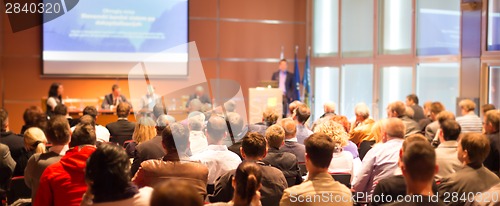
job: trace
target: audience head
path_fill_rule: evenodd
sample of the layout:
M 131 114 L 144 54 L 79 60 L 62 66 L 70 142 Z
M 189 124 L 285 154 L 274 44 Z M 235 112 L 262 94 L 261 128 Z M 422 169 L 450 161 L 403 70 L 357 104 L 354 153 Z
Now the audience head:
M 194 187 L 186 181 L 180 180 L 176 180 L 172 179 L 160 183 L 155 186 L 151 196 L 150 205 L 153 206 L 162 206 L 166 205 L 185 206 L 203 206 L 204 203 L 202 198 Z
M 424 142 L 428 144 L 430 144 L 426 137 L 421 134 L 411 134 L 413 135 L 409 135 L 404 141 L 402 145 L 401 150 L 402 152 L 406 151 L 406 150 L 411 143 L 418 142 Z M 400 157 L 402 157 L 402 153 L 400 153 Z
M 443 122 L 447 120 L 455 120 L 455 116 L 454 113 L 453 113 L 449 111 L 444 111 L 440 112 L 436 117 L 436 119 L 441 125 L 441 122 Z
M 147 141 L 151 139 L 157 135 L 155 126 L 156 126 L 155 122 L 152 118 L 148 117 L 142 117 L 137 121 L 132 137 L 132 139 L 139 144 L 143 142 Z
M 204 88 L 201 86 L 197 86 L 195 90 L 196 95 L 201 96 L 204 94 Z
M 121 92 L 121 89 L 118 84 L 113 84 L 112 87 L 112 92 L 113 96 L 117 97 L 120 96 Z
M 430 107 L 432 103 L 432 101 L 428 101 L 424 103 L 423 107 L 424 115 L 427 117 L 431 116 L 430 115 Z
M 154 114 L 155 118 L 157 118 L 162 115 L 167 115 L 168 113 L 168 109 L 166 107 L 165 108 L 161 102 L 156 104 L 155 105 L 153 108 L 153 116 Z
M 129 116 L 131 108 L 130 104 L 129 104 L 125 102 L 120 102 L 117 107 L 116 110 L 116 111 L 118 118 L 127 118 Z
M 234 112 L 229 112 L 231 113 L 227 113 L 227 120 L 228 120 L 231 127 L 231 132 L 232 132 L 234 137 L 240 136 L 243 131 L 244 123 L 244 121 L 238 113 Z
M 306 104 L 302 104 L 298 105 L 295 111 L 295 117 L 294 117 L 300 124 L 304 124 L 309 118 L 311 114 L 311 112 L 309 108 Z
M 296 124 L 294 120 L 290 118 L 286 118 L 281 120 L 281 123 L 280 123 L 283 128 L 285 132 L 285 138 L 288 139 L 296 137 L 296 132 L 297 132 L 296 128 Z
M 69 147 L 75 147 L 85 145 L 95 145 L 96 141 L 96 136 L 95 129 L 92 125 L 80 123 L 76 125 L 74 130 L 71 136 L 71 140 L 69 144 Z
M 71 134 L 70 126 L 67 119 L 63 116 L 55 116 L 50 119 L 46 133 L 47 135 L 47 140 L 48 140 L 54 145 L 64 145 L 68 144 L 70 140 Z
M 267 107 L 263 113 L 263 122 L 267 125 L 265 126 L 270 126 L 274 124 L 276 124 L 277 120 L 278 120 L 279 116 L 275 109 L 270 107 Z
M 38 127 L 42 129 L 43 130 L 45 130 L 47 125 L 47 117 L 46 115 L 40 107 L 36 106 L 30 106 L 24 111 L 23 115 L 23 119 L 26 127 Z
M 79 123 L 86 124 L 88 124 L 94 127 L 95 127 L 96 123 L 95 124 L 95 120 L 92 116 L 88 115 L 84 115 L 80 118 L 79 122 L 80 121 Z
M 409 106 L 417 105 L 419 104 L 419 100 L 417 96 L 418 95 L 412 94 L 408 95 L 407 94 L 406 101 L 406 105 Z
M 482 134 L 478 133 L 464 133 L 460 138 L 458 146 L 458 159 L 463 163 L 476 166 L 481 166 L 484 161 L 488 155 L 490 151 L 490 144 L 488 138 Z
M 58 104 L 54 109 L 54 115 L 61 115 L 66 116 L 68 113 L 67 107 L 63 104 Z
M 314 128 L 314 133 L 321 133 L 326 135 L 332 139 L 335 143 L 338 143 L 343 147 L 348 145 L 348 141 L 349 137 L 343 126 L 336 122 L 332 120 L 326 120 L 328 121 L 324 121 L 318 125 Z
M 495 105 L 491 104 L 485 104 L 481 106 L 482 115 L 487 114 L 485 113 L 491 110 L 495 110 L 496 109 Z
M 406 132 L 406 128 L 403 122 L 398 118 L 389 118 L 385 121 L 385 125 L 383 131 L 383 142 L 386 142 L 394 138 L 404 138 Z
M 191 112 L 188 116 L 188 122 L 189 130 L 194 131 L 201 131 L 204 126 L 205 119 L 205 115 L 203 113 L 196 111 L 195 112 Z
M 201 111 L 203 105 L 201 101 L 198 99 L 193 99 L 189 101 L 188 111 L 191 112 L 197 111 Z
M 335 142 L 330 137 L 325 134 L 321 133 L 314 133 L 305 139 L 304 143 L 306 152 L 306 166 L 308 171 L 312 171 L 312 168 L 316 168 L 324 170 L 327 170 L 330 164 L 335 148 Z
M 209 144 L 217 145 L 222 144 L 222 141 L 226 136 L 227 127 L 225 119 L 221 117 L 217 116 L 212 116 L 208 121 L 207 125 L 206 130 L 207 139 Z
M 404 177 L 407 182 L 412 182 L 407 185 L 412 185 L 411 183 L 416 182 L 432 183 L 434 176 L 437 172 L 438 168 L 436 164 L 436 154 L 434 148 L 426 141 L 419 141 L 411 142 L 404 151 L 402 159 L 403 164 L 401 165 L 401 169 Z
M 34 127 L 29 127 L 24 133 L 24 145 L 26 150 L 29 151 L 34 151 L 34 153 L 44 153 L 46 152 L 46 148 L 45 144 L 48 142 L 44 133 L 40 128 Z
M 228 101 L 224 103 L 224 107 L 226 111 L 227 112 L 235 112 L 236 104 L 237 103 L 233 100 L 228 100 Z
M 97 118 L 98 113 L 96 107 L 92 106 L 86 106 L 83 111 L 83 115 L 89 115 L 95 119 Z
M 283 145 L 285 137 L 285 132 L 283 128 L 279 125 L 273 125 L 266 129 L 265 136 L 267 140 L 268 145 L 273 148 L 278 149 Z
M 330 101 L 331 102 L 328 102 L 324 103 L 323 108 L 324 106 L 324 113 L 335 113 L 336 108 L 336 104 L 335 103 Z
M 170 123 L 167 117 L 167 115 L 161 115 L 157 118 L 156 123 L 156 128 L 157 134 L 161 134 L 162 132 L 165 128 Z
M 454 141 L 458 140 L 459 137 L 461 132 L 461 126 L 455 120 L 452 119 L 446 120 L 440 122 L 441 133 L 438 135 L 443 138 L 444 141 L 450 141 L 454 140 Z
M 85 179 L 93 194 L 95 202 L 102 202 L 106 200 L 105 198 L 114 197 L 118 197 L 125 194 L 131 185 L 130 178 L 131 180 L 131 164 L 128 156 L 123 148 L 119 146 L 111 144 L 101 144 L 92 154 L 87 161 L 85 169 Z
M 238 166 L 235 172 L 235 175 L 232 181 L 232 185 L 234 189 L 234 193 L 233 201 L 235 206 L 244 206 L 251 205 L 252 199 L 254 199 L 255 195 L 259 195 L 259 191 L 261 187 L 261 183 L 262 175 L 261 166 L 253 162 L 248 161 L 244 161 Z
M 354 113 L 355 111 L 356 121 L 360 122 L 364 121 L 364 120 L 369 118 L 370 115 L 370 111 L 368 106 L 364 103 L 359 103 L 355 106 Z
M 51 85 L 48 93 L 48 97 L 52 97 L 57 98 L 61 100 L 62 99 L 62 95 L 64 90 L 62 84 L 60 83 L 52 83 Z
M 163 130 L 162 135 L 162 142 L 163 146 L 167 153 L 168 154 L 177 154 L 184 155 L 189 147 L 189 131 L 187 127 L 182 124 L 178 123 L 173 123 L 171 124 L 170 124 Z
M 332 116 L 331 119 L 332 120 L 343 126 L 344 130 L 348 133 L 350 129 L 350 123 L 346 116 L 340 115 L 334 115 L 336 116 Z
M 464 99 L 459 102 L 459 106 L 461 109 L 462 116 L 463 115 L 470 113 L 468 112 L 473 112 L 475 110 L 476 106 L 476 105 L 473 100 L 468 99 Z
M 283 72 L 287 70 L 287 60 L 285 59 L 281 59 L 279 63 L 279 69 Z
M 414 117 L 414 111 L 411 107 L 407 106 L 406 105 L 405 111 L 405 115 L 410 118 L 413 119 Z
M 500 128 L 500 110 L 489 110 L 491 111 L 487 111 L 484 116 L 484 130 L 486 134 L 489 134 L 498 133 Z
M 248 132 L 242 139 L 241 147 L 240 151 L 244 160 L 260 160 L 266 156 L 267 154 L 267 143 L 265 137 L 260 134 L 256 132 Z
M 437 115 L 443 111 L 445 111 L 445 109 L 444 105 L 440 102 L 433 102 L 430 106 L 430 118 L 435 121 L 436 119 L 437 121 Z
M 396 117 L 398 118 L 404 116 L 406 112 L 406 108 L 405 104 L 401 101 L 397 101 L 389 104 L 387 108 L 387 113 L 389 118 L 392 117 Z
M 3 132 L 9 131 L 8 114 L 8 112 L 6 110 L 2 109 L 0 109 L 0 131 Z
M 303 104 L 303 103 L 297 100 L 296 100 L 292 102 L 288 105 L 289 112 L 290 114 L 294 114 L 295 111 L 299 105 Z

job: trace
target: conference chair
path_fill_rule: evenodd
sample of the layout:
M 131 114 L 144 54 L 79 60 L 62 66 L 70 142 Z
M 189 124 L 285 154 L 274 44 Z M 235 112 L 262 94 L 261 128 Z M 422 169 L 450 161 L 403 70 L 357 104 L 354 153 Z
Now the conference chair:
M 24 176 L 16 176 L 11 179 L 8 191 L 7 192 L 7 196 L 8 204 L 10 205 L 19 199 L 26 199 L 31 198 L 31 189 L 27 187 L 24 180 Z

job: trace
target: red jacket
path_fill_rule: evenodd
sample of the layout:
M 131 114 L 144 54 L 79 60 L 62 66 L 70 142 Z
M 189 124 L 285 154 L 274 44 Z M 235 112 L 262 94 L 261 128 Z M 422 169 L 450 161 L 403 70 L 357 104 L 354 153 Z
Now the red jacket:
M 33 205 L 36 206 L 73 206 L 71 205 L 79 206 L 87 187 L 84 176 L 84 169 L 86 165 L 86 161 L 95 150 L 95 146 L 85 146 L 81 148 L 75 147 L 67 151 L 65 156 L 62 157 L 60 161 L 46 168 L 41 177 L 39 186 Z

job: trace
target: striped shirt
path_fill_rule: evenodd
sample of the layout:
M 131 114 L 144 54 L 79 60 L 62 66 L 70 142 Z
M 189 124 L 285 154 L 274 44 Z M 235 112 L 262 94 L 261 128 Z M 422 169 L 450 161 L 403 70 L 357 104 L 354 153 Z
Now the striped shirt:
M 467 114 L 463 116 L 456 118 L 456 120 L 459 124 L 461 127 L 461 132 L 464 133 L 472 133 L 470 132 L 478 133 L 482 133 L 482 121 L 480 117 L 476 115 L 476 114 L 472 111 Z

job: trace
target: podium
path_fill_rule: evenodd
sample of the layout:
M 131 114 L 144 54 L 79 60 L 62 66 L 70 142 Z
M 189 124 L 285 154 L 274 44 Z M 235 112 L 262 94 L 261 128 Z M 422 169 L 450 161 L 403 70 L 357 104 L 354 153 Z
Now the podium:
M 280 119 L 283 113 L 283 102 L 282 104 L 283 92 L 278 88 L 270 88 L 258 87 L 256 88 L 249 88 L 249 124 L 253 124 L 257 123 L 262 122 L 262 115 L 266 108 L 274 108 L 278 113 Z

